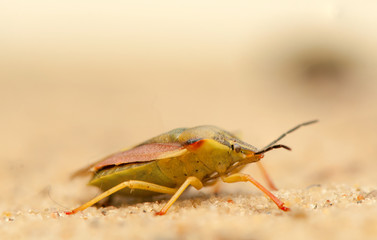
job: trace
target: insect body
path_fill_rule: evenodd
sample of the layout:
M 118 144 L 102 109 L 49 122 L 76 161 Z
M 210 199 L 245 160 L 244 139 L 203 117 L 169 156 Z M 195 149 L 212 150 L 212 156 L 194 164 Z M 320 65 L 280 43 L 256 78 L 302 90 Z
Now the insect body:
M 275 148 L 291 149 L 284 145 L 273 145 L 287 134 L 305 125 L 311 124 L 317 121 L 311 121 L 299 125 L 285 133 L 266 147 L 260 150 L 251 145 L 240 140 L 233 135 L 219 128 L 212 126 L 202 126 L 191 128 L 179 128 L 155 137 L 128 150 L 118 152 L 107 157 L 81 171 L 93 172 L 93 177 L 89 184 L 99 187 L 104 192 L 90 201 L 75 209 L 66 213 L 71 214 L 84 210 L 102 199 L 115 193 L 137 196 L 143 196 L 161 194 L 173 194 L 172 198 L 168 202 L 157 214 L 162 216 L 178 198 L 188 186 L 192 185 L 197 189 L 214 184 L 219 179 L 228 183 L 246 181 L 251 182 L 261 190 L 281 209 L 285 211 L 289 210 L 281 201 L 250 176 L 239 172 L 248 163 L 259 162 L 265 152 Z

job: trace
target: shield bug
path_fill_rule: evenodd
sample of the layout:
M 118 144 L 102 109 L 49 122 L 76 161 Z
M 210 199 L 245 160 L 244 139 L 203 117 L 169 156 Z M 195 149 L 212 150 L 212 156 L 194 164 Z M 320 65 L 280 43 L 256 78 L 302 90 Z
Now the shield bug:
M 149 196 L 159 194 L 169 194 L 174 195 L 156 215 L 164 215 L 189 185 L 197 189 L 215 184 L 220 178 L 225 183 L 244 182 L 250 182 L 262 191 L 283 211 L 289 210 L 279 199 L 248 174 L 239 173 L 243 167 L 250 163 L 257 162 L 271 187 L 274 188 L 265 171 L 259 161 L 265 153 L 273 149 L 280 148 L 291 150 L 286 145 L 275 144 L 287 135 L 301 127 L 318 121 L 314 120 L 300 124 L 286 132 L 265 147 L 259 150 L 255 147 L 242 141 L 230 133 L 214 126 L 200 126 L 192 128 L 179 128 L 160 135 L 142 143 L 128 150 L 123 150 L 106 157 L 77 173 L 90 172 L 93 176 L 89 183 L 100 188 L 104 192 L 76 209 L 65 213 L 69 215 L 85 209 L 105 198 L 115 193 L 131 196 Z

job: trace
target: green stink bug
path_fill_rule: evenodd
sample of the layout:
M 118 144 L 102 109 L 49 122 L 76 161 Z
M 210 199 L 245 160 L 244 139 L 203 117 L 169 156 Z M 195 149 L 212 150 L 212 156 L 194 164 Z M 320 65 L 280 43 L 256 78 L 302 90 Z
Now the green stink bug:
M 230 133 L 214 126 L 200 126 L 192 128 L 179 128 L 160 135 L 142 143 L 128 150 L 124 150 L 113 154 L 101 160 L 78 172 L 91 172 L 93 176 L 89 183 L 100 188 L 104 192 L 76 209 L 65 213 L 69 215 L 85 209 L 105 198 L 115 193 L 137 196 L 143 196 L 161 194 L 173 194 L 171 198 L 156 215 L 164 215 L 171 206 L 175 202 L 188 186 L 192 185 L 197 189 L 212 185 L 219 179 L 226 183 L 241 182 L 251 182 L 262 191 L 283 211 L 289 210 L 280 200 L 249 175 L 238 172 L 247 164 L 257 162 L 272 188 L 274 187 L 259 161 L 263 158 L 263 154 L 273 149 L 280 148 L 291 149 L 284 145 L 274 145 L 288 134 L 303 126 L 318 122 L 314 120 L 300 124 L 285 133 L 264 148 L 260 150 L 251 145 L 240 140 Z

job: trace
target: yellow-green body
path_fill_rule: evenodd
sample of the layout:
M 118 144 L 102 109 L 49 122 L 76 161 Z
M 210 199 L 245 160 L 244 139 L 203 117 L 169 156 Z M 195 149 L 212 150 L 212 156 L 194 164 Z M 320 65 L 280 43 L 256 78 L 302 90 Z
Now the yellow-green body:
M 258 149 L 238 139 L 233 135 L 219 128 L 212 126 L 200 126 L 193 128 L 179 128 L 153 138 L 135 147 L 152 143 L 179 143 L 182 147 L 178 150 L 160 156 L 148 162 L 138 162 L 122 164 L 114 166 L 109 166 L 95 171 L 92 179 L 88 184 L 96 186 L 105 191 L 123 182 L 130 180 L 137 180 L 156 184 L 172 188 L 178 188 L 186 180 L 188 176 L 193 176 L 197 178 L 202 182 L 204 186 L 209 185 L 215 181 L 218 177 L 226 175 L 232 172 L 237 172 L 247 163 L 259 161 L 262 155 L 253 155 Z M 155 192 L 145 190 L 125 188 L 119 191 L 118 193 L 135 196 L 149 196 L 159 194 Z
M 80 206 L 65 213 L 69 215 L 74 214 L 87 208 L 101 200 L 115 193 L 131 196 L 147 196 L 164 193 L 173 195 L 160 211 L 155 214 L 163 216 L 188 186 L 192 186 L 198 189 L 213 184 L 220 178 L 226 183 L 243 182 L 250 182 L 263 192 L 283 211 L 290 211 L 281 201 L 248 174 L 238 173 L 248 163 L 257 162 L 262 158 L 264 153 L 277 148 L 291 149 L 287 146 L 276 143 L 288 134 L 303 126 L 315 123 L 315 120 L 300 124 L 285 133 L 259 151 L 255 147 L 240 140 L 233 135 L 219 128 L 212 126 L 202 126 L 191 128 L 179 128 L 160 135 L 130 149 L 121 151 L 104 158 L 90 166 L 77 172 L 74 176 L 92 171 L 93 177 L 89 184 L 99 187 L 104 192 Z M 258 164 L 271 189 L 276 189 L 260 163 Z

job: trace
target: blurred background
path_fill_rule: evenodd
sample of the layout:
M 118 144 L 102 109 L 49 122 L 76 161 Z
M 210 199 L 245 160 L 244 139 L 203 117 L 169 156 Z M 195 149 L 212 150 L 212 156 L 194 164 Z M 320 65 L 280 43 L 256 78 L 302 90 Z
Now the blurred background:
M 86 200 L 98 192 L 85 186 L 87 179 L 68 180 L 72 172 L 118 149 L 133 145 L 173 128 L 210 124 L 239 133 L 246 142 L 261 148 L 297 123 L 319 118 L 319 123 L 301 129 L 283 140 L 293 151 L 276 150 L 267 154 L 263 160 L 276 184 L 282 188 L 303 188 L 312 184 L 335 183 L 373 185 L 377 182 L 376 168 L 377 72 L 375 65 L 377 58 L 377 7 L 373 1 L 298 1 L 262 3 L 258 1 L 193 1 L 187 2 L 165 1 L 1 1 L 0 6 L 0 146 L 0 208 L 19 209 L 50 207 L 62 208 L 55 201 L 71 206 Z M 250 186 L 234 184 L 223 191 L 250 190 Z M 260 178 L 259 172 L 251 166 L 245 170 Z

